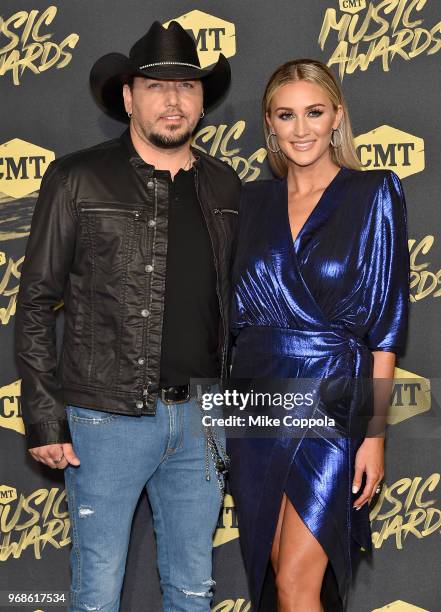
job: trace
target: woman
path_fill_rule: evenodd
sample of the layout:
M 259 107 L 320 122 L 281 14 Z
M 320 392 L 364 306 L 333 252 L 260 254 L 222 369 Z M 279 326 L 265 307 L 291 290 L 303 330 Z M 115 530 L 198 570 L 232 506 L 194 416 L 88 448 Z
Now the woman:
M 278 179 L 245 184 L 241 204 L 239 237 L 233 275 L 234 291 L 233 330 L 237 335 L 232 378 L 297 378 L 322 380 L 320 402 L 294 409 L 302 417 L 322 416 L 336 419 L 335 428 L 314 427 L 293 437 L 230 439 L 231 486 L 238 512 L 242 548 L 254 607 L 258 608 L 269 566 L 274 570 L 279 612 L 334 612 L 346 609 L 348 589 L 356 561 L 371 548 L 368 506 L 383 476 L 384 437 L 370 435 L 362 416 L 371 399 L 366 390 L 365 380 L 393 378 L 395 356 L 405 345 L 409 276 L 405 207 L 400 181 L 393 172 L 380 170 L 362 172 L 356 156 L 348 112 L 339 86 L 327 66 L 314 60 L 293 60 L 279 67 L 271 77 L 263 97 L 263 117 L 270 164 Z M 327 391 L 323 381 L 340 380 L 340 390 Z M 372 407 L 378 414 L 384 390 L 376 393 Z

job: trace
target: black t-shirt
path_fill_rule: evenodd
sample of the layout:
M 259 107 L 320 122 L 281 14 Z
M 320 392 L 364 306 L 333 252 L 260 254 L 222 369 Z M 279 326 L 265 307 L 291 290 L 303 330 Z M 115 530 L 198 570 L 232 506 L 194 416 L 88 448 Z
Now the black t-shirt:
M 169 172 L 156 171 L 155 175 L 167 176 L 170 183 L 169 200 L 168 241 L 165 299 L 160 374 L 160 384 L 164 386 L 188 384 L 191 377 L 200 378 L 214 378 L 219 376 L 220 367 L 218 354 L 219 328 L 220 320 L 219 305 L 216 289 L 216 273 L 211 241 L 196 192 L 194 170 L 180 170 L 171 181 Z

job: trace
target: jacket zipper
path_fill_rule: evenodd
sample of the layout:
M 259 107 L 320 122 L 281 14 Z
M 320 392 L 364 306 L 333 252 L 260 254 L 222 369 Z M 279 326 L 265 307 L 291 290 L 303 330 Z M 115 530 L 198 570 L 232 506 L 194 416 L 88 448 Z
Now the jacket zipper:
M 216 214 L 222 216 L 223 216 L 224 213 L 229 213 L 238 215 L 238 211 L 233 209 L 228 209 L 222 208 L 224 209 L 216 208 L 214 209 L 213 210 L 214 214 Z
M 218 270 L 219 266 L 210 229 L 207 220 L 206 214 L 199 197 L 199 192 L 198 171 L 195 167 L 195 179 L 196 195 L 206 224 L 212 247 L 216 274 L 216 289 L 224 334 L 224 339 L 221 358 L 221 379 L 224 378 L 225 368 L 225 358 L 228 332 L 226 326 L 222 302 L 219 287 L 219 274 Z M 213 209 L 217 211 L 221 209 Z
M 120 208 L 104 208 L 100 207 L 100 208 L 81 207 L 81 212 L 108 212 L 112 213 L 131 214 L 137 219 L 141 214 L 139 210 L 126 209 Z

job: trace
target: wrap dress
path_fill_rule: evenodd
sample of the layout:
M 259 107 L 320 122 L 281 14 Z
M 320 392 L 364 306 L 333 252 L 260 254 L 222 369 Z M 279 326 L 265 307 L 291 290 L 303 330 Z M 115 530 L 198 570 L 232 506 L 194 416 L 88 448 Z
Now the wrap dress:
M 238 239 L 233 271 L 232 332 L 236 336 L 231 378 L 342 380 L 372 381 L 373 351 L 401 352 L 405 346 L 409 292 L 409 258 L 407 242 L 405 201 L 399 177 L 389 170 L 358 171 L 342 167 L 326 189 L 294 241 L 290 230 L 286 179 L 274 179 L 245 184 L 241 198 Z M 356 496 L 351 492 L 356 452 L 367 430 L 354 428 L 355 434 L 327 437 L 323 426 L 316 435 L 282 436 L 229 438 L 227 446 L 231 459 L 230 486 L 237 509 L 241 545 L 254 610 L 258 610 L 265 578 L 270 576 L 270 553 L 284 491 L 308 528 L 323 547 L 329 559 L 321 595 L 326 612 L 346 610 L 348 591 L 355 567 L 361 556 L 372 551 L 368 504 L 358 511 L 352 507 Z M 300 406 L 293 412 L 304 417 L 329 415 L 346 432 L 351 430 L 351 423 L 363 423 L 362 412 L 369 417 L 372 411 L 364 384 L 347 387 L 339 394 L 323 395 L 312 407 Z

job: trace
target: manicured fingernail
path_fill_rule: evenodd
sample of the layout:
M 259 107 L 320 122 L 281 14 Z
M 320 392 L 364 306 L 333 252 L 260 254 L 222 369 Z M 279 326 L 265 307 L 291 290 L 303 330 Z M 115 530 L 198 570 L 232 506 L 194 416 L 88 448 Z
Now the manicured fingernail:
M 354 485 L 352 487 L 352 493 L 354 493 L 354 494 L 358 492 L 359 488 L 358 486 Z
M 357 511 L 361 509 L 362 506 L 359 506 L 357 507 L 356 508 Z

